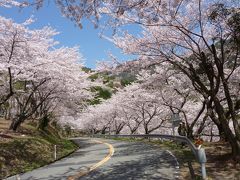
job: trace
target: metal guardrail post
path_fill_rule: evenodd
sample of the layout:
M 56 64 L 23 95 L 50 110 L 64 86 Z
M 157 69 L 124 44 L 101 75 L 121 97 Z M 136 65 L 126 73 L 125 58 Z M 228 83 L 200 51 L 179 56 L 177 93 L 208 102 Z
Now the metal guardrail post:
M 206 168 L 206 166 L 205 165 L 207 161 L 205 151 L 203 148 L 199 148 L 198 151 L 198 160 L 201 166 L 201 171 L 202 177 L 203 179 L 207 179 Z

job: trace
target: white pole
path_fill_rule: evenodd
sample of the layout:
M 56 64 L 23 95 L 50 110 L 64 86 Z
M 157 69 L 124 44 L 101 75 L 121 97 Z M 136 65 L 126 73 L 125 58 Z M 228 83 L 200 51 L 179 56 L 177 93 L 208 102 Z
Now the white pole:
M 57 158 L 57 152 L 56 145 L 54 145 L 54 160 L 58 159 Z
M 205 164 L 207 161 L 205 151 L 205 149 L 201 148 L 201 144 L 198 148 L 198 159 L 201 166 L 201 169 L 202 179 L 205 179 L 203 180 L 207 179 L 206 167 Z
M 207 179 L 206 168 L 205 163 L 201 163 L 201 167 L 202 179 L 206 180 Z

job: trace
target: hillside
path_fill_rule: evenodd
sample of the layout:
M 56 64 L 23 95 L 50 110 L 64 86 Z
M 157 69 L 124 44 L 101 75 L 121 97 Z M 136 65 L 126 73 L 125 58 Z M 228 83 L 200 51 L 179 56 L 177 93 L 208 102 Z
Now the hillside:
M 113 94 L 118 90 L 116 89 L 122 88 L 130 84 L 136 80 L 136 75 L 130 72 L 124 72 L 116 74 L 112 72 L 99 72 L 91 70 L 92 74 L 92 75 L 89 76 L 89 78 L 92 82 L 96 82 L 100 85 L 91 87 L 91 91 L 95 94 L 94 98 L 90 100 L 90 104 L 93 105 L 95 104 L 99 104 L 104 100 L 111 98 L 112 94 Z
M 9 121 L 0 118 L 0 179 L 16 174 L 32 170 L 39 167 L 43 166 L 49 163 L 54 161 L 54 145 L 57 145 L 57 159 L 61 158 L 69 154 L 77 149 L 77 146 L 69 140 L 63 139 L 60 137 L 55 127 L 47 127 L 44 131 L 37 129 L 35 125 L 30 123 L 27 124 L 25 123 L 21 126 L 17 132 L 8 131 L 10 121 Z

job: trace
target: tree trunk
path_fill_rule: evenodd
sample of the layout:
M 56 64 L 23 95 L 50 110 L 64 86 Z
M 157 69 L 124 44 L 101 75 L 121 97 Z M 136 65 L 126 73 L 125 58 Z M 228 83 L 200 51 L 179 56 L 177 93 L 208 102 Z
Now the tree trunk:
M 10 120 L 11 119 L 11 115 L 10 108 L 7 107 L 5 110 L 5 118 L 6 120 Z
M 119 126 L 116 126 L 116 134 L 120 134 L 120 133 L 122 130 L 125 124 L 126 123 L 120 123 Z
M 211 132 L 210 136 L 211 134 L 210 138 L 210 142 L 214 141 L 213 140 L 213 124 L 211 127 L 210 134 Z
M 129 128 L 131 132 L 132 135 L 135 134 L 136 130 L 137 132 L 138 127 L 133 127 L 132 129 L 129 125 Z
M 106 134 L 106 131 L 107 127 L 103 127 L 101 131 L 101 134 Z
M 219 133 L 220 139 L 219 141 L 226 141 L 227 139 L 226 134 L 224 132 L 223 126 L 221 120 L 216 117 L 215 112 L 212 111 L 215 110 L 211 107 L 213 106 L 209 107 L 208 106 L 208 110 L 209 116 L 217 127 Z M 219 115 L 217 111 L 216 109 L 217 114 Z
M 11 130 L 16 131 L 23 121 L 23 118 L 17 118 L 13 119 L 13 120 L 9 128 Z
M 217 125 L 217 126 L 219 133 L 219 137 L 220 137 L 219 141 L 224 142 L 228 141 L 227 140 L 226 136 L 224 132 L 224 130 L 222 124 L 221 124 Z
M 232 149 L 232 153 L 233 157 L 237 158 L 235 157 L 239 156 L 240 158 L 240 143 L 234 135 L 226 122 L 223 122 L 223 126 L 224 132 L 228 142 L 230 143 Z
M 13 118 L 13 120 L 11 124 L 9 129 L 14 131 L 18 130 L 17 129 L 21 124 L 22 123 L 28 118 L 24 115 L 22 114 L 20 115 L 15 118 Z
M 193 130 L 194 129 L 188 128 L 187 129 L 187 137 L 192 140 L 194 139 Z
M 228 121 L 225 115 L 224 110 L 222 106 L 217 98 L 214 98 L 215 108 L 215 109 L 217 113 L 223 129 L 223 132 L 228 142 L 230 143 L 232 151 L 233 158 L 240 157 L 240 143 L 232 132 L 229 126 Z
M 145 133 L 145 135 L 148 135 L 149 133 L 148 127 L 144 127 Z

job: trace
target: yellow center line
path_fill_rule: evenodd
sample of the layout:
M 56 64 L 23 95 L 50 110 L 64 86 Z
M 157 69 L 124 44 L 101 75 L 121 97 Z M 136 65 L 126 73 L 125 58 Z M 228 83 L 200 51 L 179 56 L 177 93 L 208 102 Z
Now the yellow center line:
M 89 173 L 105 163 L 111 158 L 111 155 L 112 157 L 114 153 L 114 149 L 112 145 L 108 143 L 96 140 L 91 140 L 97 143 L 104 144 L 109 147 L 109 152 L 107 156 L 103 159 L 97 163 L 88 168 L 89 169 L 85 171 L 81 171 L 76 174 L 72 176 L 70 176 L 66 179 L 69 180 L 76 180 L 76 179 L 81 177 Z

